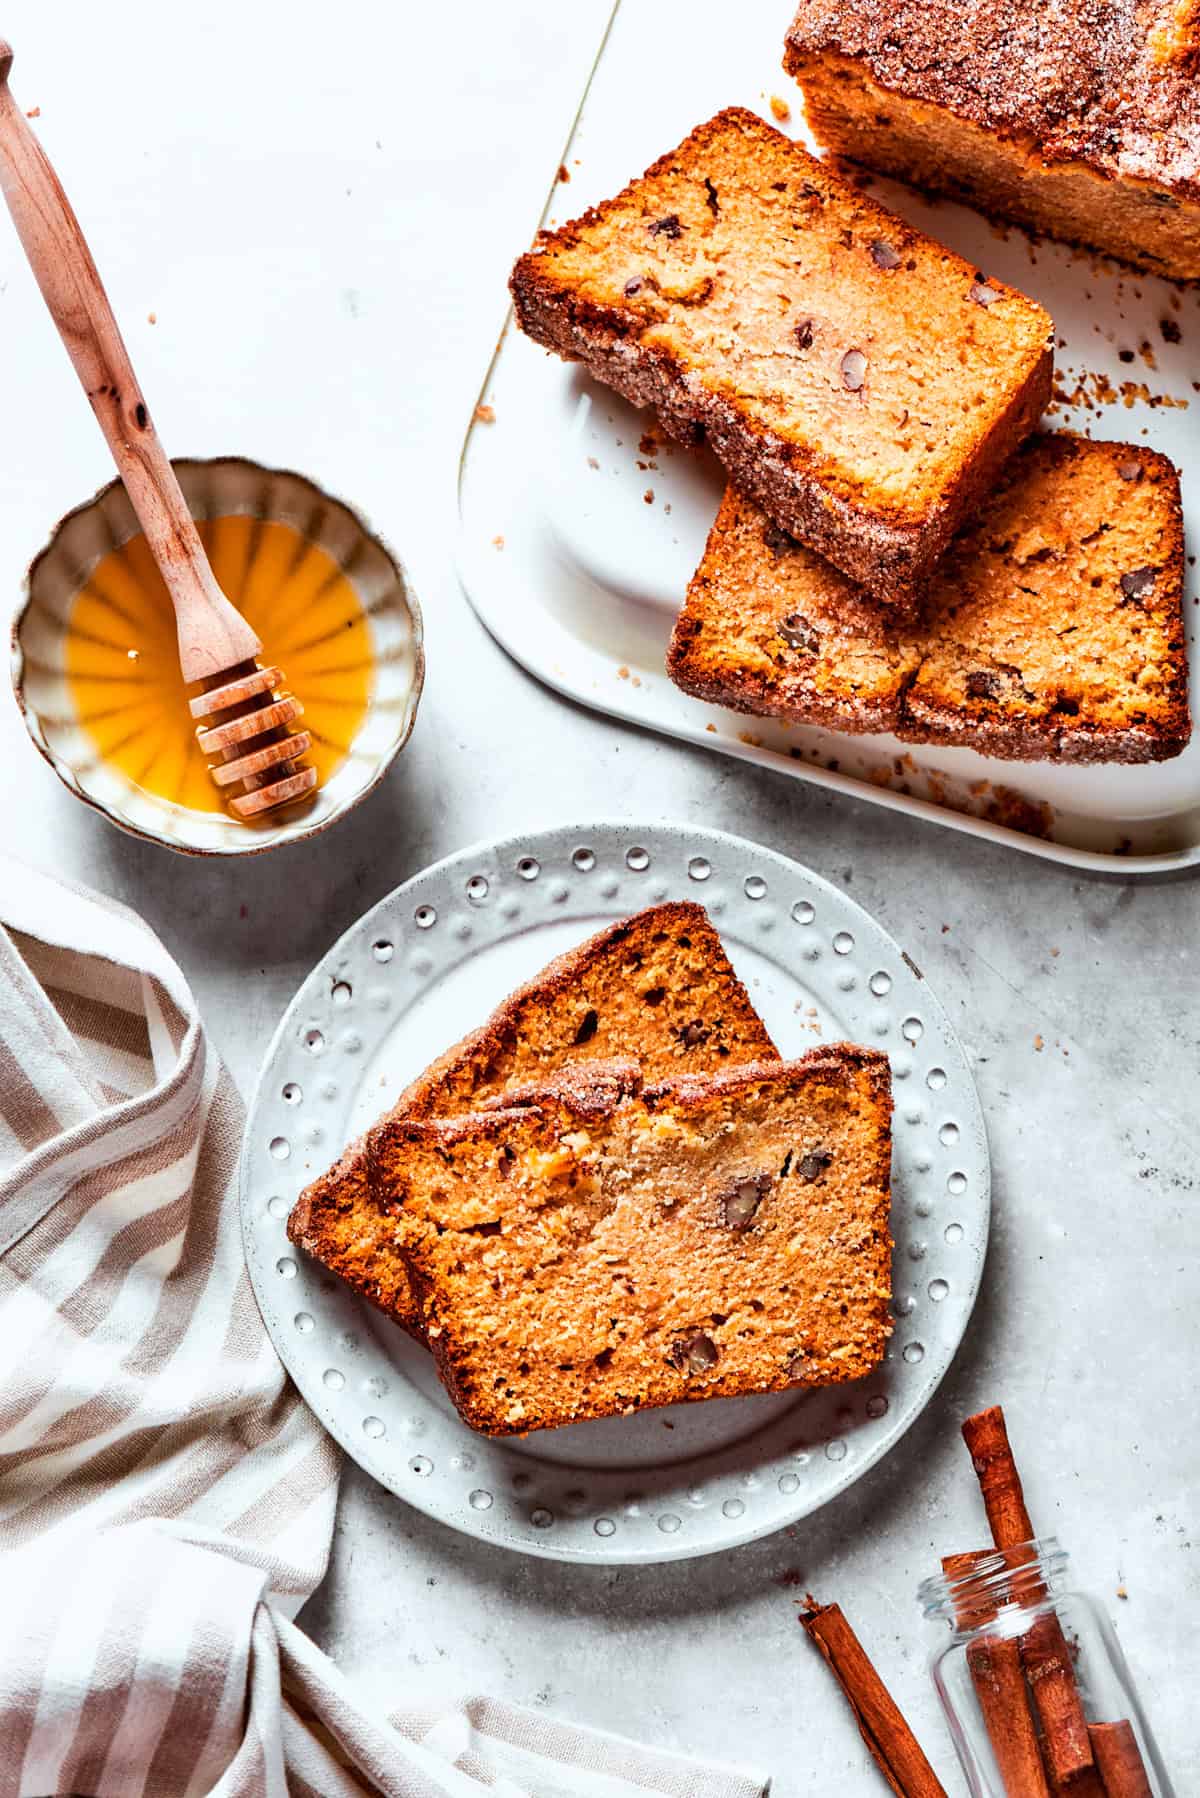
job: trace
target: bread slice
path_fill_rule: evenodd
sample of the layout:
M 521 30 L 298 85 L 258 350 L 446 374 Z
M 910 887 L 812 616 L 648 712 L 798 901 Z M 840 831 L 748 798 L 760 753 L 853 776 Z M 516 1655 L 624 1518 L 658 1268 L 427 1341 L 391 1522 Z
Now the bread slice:
M 853 1380 L 879 1365 L 890 1330 L 890 1075 L 885 1055 L 841 1044 L 788 1063 L 770 1062 L 643 1086 L 633 1064 L 597 1068 L 587 1088 L 547 1087 L 521 1110 L 501 1109 L 452 1120 L 388 1122 L 370 1136 L 372 1177 L 394 1211 L 396 1237 L 424 1305 L 428 1337 L 445 1385 L 469 1425 L 500 1436 L 683 1401 Z
M 516 264 L 510 283 L 521 329 L 565 358 L 578 360 L 637 405 L 656 407 L 665 429 L 688 442 L 706 438 L 735 481 L 775 522 L 869 588 L 872 599 L 907 608 L 978 495 L 1037 420 L 1050 397 L 1052 323 L 1041 306 L 991 279 L 874 202 L 752 113 L 731 108 L 700 127 L 618 196 L 539 240 Z
M 468 1112 L 574 1065 L 632 1056 L 650 1077 L 676 1072 L 705 1072 L 739 1062 L 775 1058 L 777 1052 L 702 907 L 691 902 L 653 906 L 606 928 L 560 957 L 506 1000 L 480 1028 L 445 1053 L 400 1095 L 388 1116 L 422 1118 Z M 393 1247 L 390 1219 L 370 1194 L 363 1138 L 351 1144 L 335 1166 L 304 1189 L 287 1222 L 289 1238 L 419 1336 L 422 1326 L 403 1262 Z
M 933 192 L 965 200 L 994 216 L 1100 249 L 1144 269 L 1188 280 L 1200 278 L 1200 11 L 1195 0 L 1051 0 L 1045 5 L 931 6 L 928 0 L 801 0 L 787 40 L 785 65 L 803 86 L 806 115 L 818 139 L 836 153 Z
M 1189 741 L 1188 670 L 1182 607 L 1183 533 L 1178 473 L 1166 457 L 1142 447 L 1059 434 L 1036 436 L 1020 451 L 969 529 L 962 533 L 933 577 L 924 623 L 890 628 L 856 587 L 821 559 L 781 534 L 751 501 L 728 489 L 668 649 L 668 672 L 686 692 L 739 710 L 852 732 L 891 731 L 912 742 L 960 745 L 1005 759 L 1074 762 L 1144 762 L 1177 756 Z

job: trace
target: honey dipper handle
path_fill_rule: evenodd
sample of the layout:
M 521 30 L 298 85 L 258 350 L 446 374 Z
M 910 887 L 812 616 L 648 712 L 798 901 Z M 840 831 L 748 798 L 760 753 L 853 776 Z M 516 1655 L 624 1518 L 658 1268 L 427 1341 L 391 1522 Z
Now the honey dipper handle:
M 51 165 L 7 86 L 12 49 L 0 38 L 0 186 L 33 272 L 101 427 L 175 609 L 182 675 L 187 683 L 208 679 L 254 658 L 262 651 L 259 639 L 218 587 L 177 479 L 153 425 L 106 294 L 77 219 Z

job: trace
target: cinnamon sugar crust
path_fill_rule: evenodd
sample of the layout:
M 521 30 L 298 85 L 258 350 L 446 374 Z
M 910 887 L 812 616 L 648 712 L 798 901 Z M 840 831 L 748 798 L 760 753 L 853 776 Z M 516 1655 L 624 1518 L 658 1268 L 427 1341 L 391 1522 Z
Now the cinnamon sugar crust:
M 1039 417 L 1049 398 L 1051 321 L 1038 305 L 973 268 L 864 195 L 752 113 L 732 108 L 703 125 L 618 196 L 539 240 L 514 268 L 510 284 L 521 329 L 563 357 L 581 362 L 637 405 L 655 407 L 666 431 L 688 442 L 706 438 L 733 478 L 778 523 L 870 588 L 874 601 L 907 609 L 970 506 Z
M 1183 610 L 1183 535 L 1178 473 L 1168 459 L 1142 446 L 1096 442 L 1064 433 L 1034 437 L 1017 456 L 976 522 L 957 539 L 931 583 L 922 623 L 890 629 L 851 584 L 810 551 L 785 539 L 749 500 L 728 490 L 669 646 L 667 670 L 684 691 L 740 710 L 853 732 L 890 731 L 909 741 L 957 745 L 1011 760 L 1146 762 L 1178 755 L 1191 736 Z
M 396 1237 L 424 1306 L 427 1331 L 443 1380 L 467 1423 L 501 1436 L 688 1400 L 841 1382 L 878 1366 L 890 1331 L 890 1078 L 886 1057 L 876 1051 L 835 1044 L 791 1063 L 769 1062 L 631 1088 L 620 1069 L 587 1097 L 549 1085 L 525 1109 L 493 1110 L 458 1119 L 386 1123 L 370 1137 L 372 1178 L 394 1212 Z
M 786 42 L 785 65 L 804 87 L 807 114 L 817 134 L 831 149 L 918 185 L 964 198 L 994 213 L 1093 246 L 1145 268 L 1187 279 L 1200 277 L 1200 12 L 1194 0 L 1003 0 L 988 6 L 925 0 L 801 0 Z

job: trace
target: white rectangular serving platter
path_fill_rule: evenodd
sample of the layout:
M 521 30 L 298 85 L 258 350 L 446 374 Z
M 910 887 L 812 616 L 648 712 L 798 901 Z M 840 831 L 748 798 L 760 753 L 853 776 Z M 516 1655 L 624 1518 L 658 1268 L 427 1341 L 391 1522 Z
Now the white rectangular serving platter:
M 458 571 L 481 621 L 514 658 L 553 689 L 602 712 L 762 766 L 1080 868 L 1139 875 L 1200 864 L 1200 733 L 1180 758 L 1146 767 L 1073 767 L 1001 762 L 965 750 L 913 747 L 888 735 L 852 736 L 738 715 L 679 693 L 664 672 L 665 645 L 718 506 L 724 478 L 713 457 L 671 446 L 644 414 L 522 337 L 509 317 L 480 395 L 482 408 L 468 430 L 460 469 Z M 992 223 L 962 206 L 927 201 L 898 185 L 876 179 L 869 191 L 981 268 L 1040 299 L 1055 318 L 1060 395 L 1047 423 L 1098 437 L 1147 443 L 1170 456 L 1182 472 L 1189 555 L 1185 601 L 1193 709 L 1200 714 L 1200 633 L 1194 545 L 1200 545 L 1200 293 Z M 704 29 L 705 8 L 680 11 L 657 0 L 617 0 L 541 223 L 558 224 L 611 194 L 718 109 L 740 103 L 771 118 L 774 96 L 792 108 L 787 130 L 806 141 L 798 92 L 780 67 L 789 0 L 743 0 L 733 28 Z

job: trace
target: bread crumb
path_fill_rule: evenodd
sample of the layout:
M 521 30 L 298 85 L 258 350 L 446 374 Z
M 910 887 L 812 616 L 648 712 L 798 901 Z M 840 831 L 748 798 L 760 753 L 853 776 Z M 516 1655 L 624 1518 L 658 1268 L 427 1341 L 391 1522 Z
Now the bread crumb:
M 558 171 L 558 179 L 560 183 L 569 183 L 571 179 L 570 173 L 564 164 L 560 164 Z
M 156 312 L 152 311 L 147 314 L 147 322 L 151 325 L 156 325 L 157 321 L 157 316 Z
M 715 735 L 717 728 L 714 723 L 710 722 L 706 724 L 706 731 Z
M 776 121 L 781 123 L 789 121 L 791 117 L 791 110 L 788 102 L 778 95 L 771 95 L 769 104 L 772 116 Z
M 653 505 L 655 496 L 653 488 L 647 488 L 643 495 L 644 502 L 648 505 Z
M 1044 1039 L 1040 1033 L 1034 1037 L 1034 1047 L 1036 1052 L 1041 1052 L 1044 1047 Z
M 1052 947 L 1050 950 L 1051 957 L 1055 958 L 1059 957 L 1061 952 L 1058 947 Z
M 498 550 L 503 550 L 505 546 L 505 539 L 503 535 L 499 534 L 492 539 L 493 546 Z
M 626 666 L 622 665 L 617 669 L 618 678 L 624 679 L 628 679 L 630 675 L 630 669 Z
M 641 679 L 635 675 L 632 679 L 632 686 L 636 688 L 640 688 L 642 684 Z
M 474 411 L 474 419 L 479 422 L 490 424 L 495 422 L 495 409 L 489 404 L 479 402 Z
M 598 470 L 600 468 L 600 464 L 597 458 L 593 456 L 589 456 L 587 459 L 587 463 L 588 467 L 594 470 Z
M 1122 1600 L 1128 1600 L 1128 1591 L 1123 1583 L 1116 1588 L 1116 1596 Z
M 41 115 L 41 110 L 40 106 L 35 106 L 27 111 L 25 116 L 29 119 L 38 119 Z

